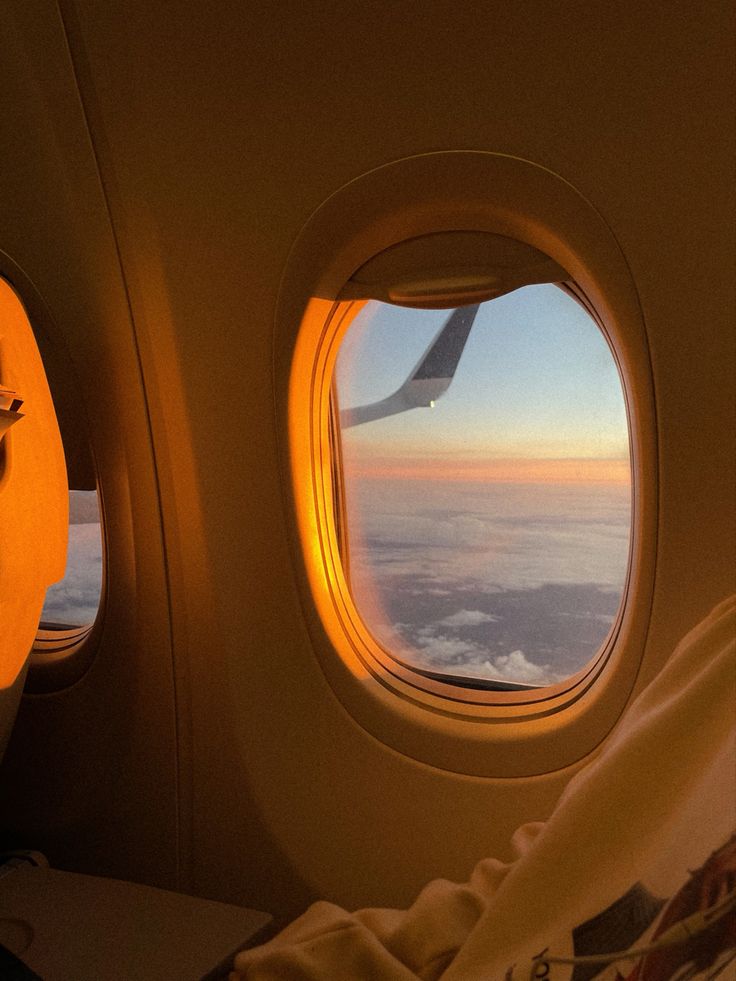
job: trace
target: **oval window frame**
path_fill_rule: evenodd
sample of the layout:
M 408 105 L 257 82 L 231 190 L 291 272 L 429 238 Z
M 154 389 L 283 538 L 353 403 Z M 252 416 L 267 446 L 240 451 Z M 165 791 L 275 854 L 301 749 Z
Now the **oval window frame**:
M 78 682 L 93 662 L 102 635 L 107 594 L 107 545 L 103 501 L 85 413 L 79 394 L 79 386 L 75 384 L 71 361 L 48 308 L 31 280 L 10 256 L 0 250 L 0 275 L 13 289 L 24 309 L 42 359 L 54 405 L 69 392 L 77 392 L 76 397 L 68 400 L 68 410 L 73 416 L 73 426 L 89 448 L 89 467 L 94 472 L 99 510 L 102 541 L 102 578 L 97 614 L 91 623 L 71 627 L 53 628 L 38 626 L 29 658 L 24 690 L 25 695 L 48 694 L 62 690 Z
M 613 727 L 631 696 L 644 650 L 653 589 L 657 515 L 656 438 L 652 376 L 644 322 L 633 281 L 616 239 L 597 211 L 570 184 L 548 170 L 518 158 L 475 151 L 455 151 L 406 158 L 365 174 L 334 193 L 312 216 L 293 247 L 282 283 L 276 317 L 275 368 L 277 408 L 287 507 L 300 590 L 314 652 L 335 695 L 358 724 L 386 745 L 425 763 L 460 773 L 498 777 L 528 776 L 567 767 L 591 753 Z M 412 238 L 457 230 L 490 233 L 528 244 L 568 271 L 610 342 L 618 360 L 628 409 L 632 457 L 632 523 L 630 568 L 615 637 L 584 671 L 558 686 L 527 692 L 495 692 L 480 701 L 401 677 L 382 660 L 368 632 L 346 602 L 341 570 L 334 563 L 337 534 L 331 517 L 328 352 L 334 353 L 335 317 L 346 310 L 340 294 L 355 272 L 380 253 Z

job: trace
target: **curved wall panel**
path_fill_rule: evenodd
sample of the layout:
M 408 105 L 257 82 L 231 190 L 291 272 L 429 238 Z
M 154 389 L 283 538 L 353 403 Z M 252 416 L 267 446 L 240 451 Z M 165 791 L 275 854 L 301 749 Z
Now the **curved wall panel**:
M 459 773 L 386 745 L 359 725 L 336 697 L 319 663 L 296 556 L 284 443 L 284 400 L 291 365 L 283 343 L 287 309 L 301 319 L 305 293 L 283 277 L 299 235 L 320 205 L 356 178 L 404 158 L 465 150 L 524 159 L 575 187 L 616 243 L 637 294 L 651 357 L 658 457 L 644 462 L 659 472 L 657 532 L 650 614 L 632 626 L 646 642 L 637 686 L 658 671 L 677 639 L 732 587 L 732 460 L 722 429 L 730 409 L 728 223 L 723 221 L 727 163 L 721 79 L 729 75 L 726 4 L 710 4 L 707 12 L 627 2 L 621 7 L 434 2 L 418 42 L 416 10 L 398 5 L 199 4 L 169 5 L 62 0 L 60 17 L 33 0 L 13 4 L 7 53 L 11 120 L 0 245 L 32 279 L 67 345 L 87 406 L 109 540 L 109 607 L 97 657 L 77 686 L 45 701 L 27 700 L 2 780 L 16 829 L 64 864 L 167 884 L 181 867 L 181 882 L 201 893 L 289 915 L 315 895 L 350 905 L 404 903 L 433 875 L 463 878 L 481 854 L 508 856 L 508 839 L 520 821 L 545 818 L 577 765 L 526 778 Z M 335 269 L 332 240 L 314 240 L 310 263 Z M 341 255 L 364 261 L 358 228 Z

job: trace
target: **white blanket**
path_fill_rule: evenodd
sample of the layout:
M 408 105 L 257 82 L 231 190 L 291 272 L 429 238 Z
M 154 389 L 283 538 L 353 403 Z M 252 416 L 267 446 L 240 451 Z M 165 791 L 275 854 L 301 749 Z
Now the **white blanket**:
M 512 840 L 519 858 L 510 865 L 484 858 L 464 885 L 439 880 L 428 884 L 408 911 L 369 909 L 350 914 L 329 903 L 317 903 L 269 943 L 238 955 L 230 981 L 410 981 L 417 978 L 447 981 L 590 981 L 673 981 L 692 977 L 736 979 L 736 917 L 732 911 L 689 941 L 649 953 L 620 957 L 609 965 L 557 964 L 550 959 L 629 951 L 652 945 L 675 923 L 720 901 L 736 884 L 736 758 L 733 735 L 736 710 L 736 596 L 723 602 L 683 640 L 662 672 L 635 701 L 597 759 L 571 781 L 548 823 L 522 826 Z

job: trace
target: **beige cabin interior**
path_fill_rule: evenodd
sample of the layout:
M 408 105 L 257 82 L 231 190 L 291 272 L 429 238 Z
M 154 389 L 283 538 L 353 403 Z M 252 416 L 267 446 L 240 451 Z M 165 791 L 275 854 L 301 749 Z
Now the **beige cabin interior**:
M 41 353 L 68 454 L 86 486 L 98 486 L 104 525 L 105 574 L 102 610 L 92 630 L 62 653 L 33 645 L 43 593 L 58 571 L 66 518 L 58 442 L 0 497 L 0 609 L 5 610 L 17 576 L 28 579 L 28 599 L 3 613 L 0 630 L 17 648 L 7 682 L 18 693 L 27 653 L 27 680 L 0 772 L 0 827 L 7 846 L 39 849 L 55 869 L 120 879 L 268 912 L 282 925 L 320 897 L 347 907 L 407 905 L 431 877 L 462 880 L 481 855 L 508 857 L 510 836 L 523 821 L 546 820 L 569 780 L 597 752 L 636 693 L 660 671 L 680 637 L 735 587 L 732 4 L 564 2 L 282 3 L 13 0 L 4 10 L 1 30 L 0 275 L 24 307 Z M 304 370 L 309 302 L 332 303 L 358 267 L 405 238 L 455 229 L 504 234 L 532 243 L 578 276 L 618 320 L 637 419 L 637 554 L 625 608 L 619 666 L 571 711 L 526 728 L 485 727 L 405 701 L 374 681 L 358 682 L 340 657 L 310 569 L 307 482 L 298 372 Z M 30 493 L 51 495 L 21 528 L 5 505 Z

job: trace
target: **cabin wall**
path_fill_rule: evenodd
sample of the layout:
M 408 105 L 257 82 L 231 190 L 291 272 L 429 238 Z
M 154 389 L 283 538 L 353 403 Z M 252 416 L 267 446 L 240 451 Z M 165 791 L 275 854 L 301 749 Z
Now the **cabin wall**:
M 16 287 L 46 349 L 50 344 L 69 373 L 69 385 L 86 420 L 100 481 L 100 493 L 108 537 L 107 574 L 116 586 L 109 591 L 105 622 L 91 669 L 77 685 L 54 695 L 26 697 L 4 762 L 0 806 L 7 843 L 45 848 L 58 866 L 83 867 L 123 877 L 137 866 L 135 877 L 169 886 L 177 882 L 177 769 L 174 693 L 165 569 L 154 459 L 138 352 L 115 241 L 58 16 L 48 4 L 21 4 L 4 21 L 1 59 L 3 106 L 0 229 L 0 274 Z
M 488 150 L 524 158 L 565 178 L 598 210 L 620 244 L 639 293 L 651 354 L 657 415 L 659 504 L 655 589 L 641 682 L 653 676 L 683 633 L 733 587 L 733 456 L 724 432 L 733 416 L 729 194 L 730 159 L 723 89 L 730 72 L 728 4 L 637 4 L 434 3 L 419 18 L 410 4 L 149 4 L 63 1 L 58 14 L 42 3 L 15 3 L 5 58 L 13 80 L 5 118 L 11 168 L 5 171 L 0 246 L 36 285 L 69 352 L 86 404 L 108 526 L 109 612 L 93 667 L 75 687 L 57 695 L 26 699 L 3 775 L 3 823 L 62 865 L 189 889 L 290 915 L 316 895 L 350 906 L 404 904 L 430 876 L 462 878 L 485 853 L 509 857 L 508 839 L 519 822 L 545 818 L 575 768 L 525 779 L 475 778 L 420 764 L 379 743 L 356 724 L 336 699 L 310 649 L 288 528 L 274 391 L 274 316 L 281 279 L 291 247 L 311 213 L 337 189 L 368 170 L 405 156 L 446 149 Z

